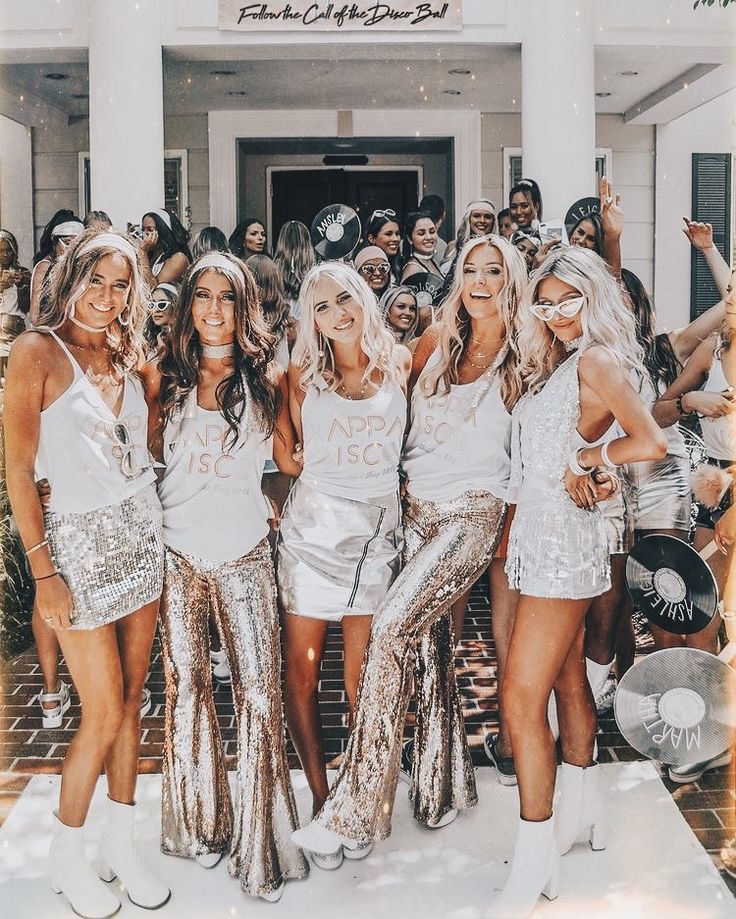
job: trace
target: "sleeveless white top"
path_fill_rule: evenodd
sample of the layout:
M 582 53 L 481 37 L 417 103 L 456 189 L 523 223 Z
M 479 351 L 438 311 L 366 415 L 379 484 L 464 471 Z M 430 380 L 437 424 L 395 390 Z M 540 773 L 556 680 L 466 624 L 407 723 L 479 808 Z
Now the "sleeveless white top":
M 16 285 L 12 285 L 0 293 L 0 313 L 12 316 L 23 318 L 24 316 L 18 305 L 18 290 Z
M 510 448 L 511 418 L 501 398 L 498 380 L 494 379 L 488 391 L 472 412 L 472 403 L 479 387 L 488 386 L 484 375 L 471 384 L 451 385 L 450 392 L 427 397 L 423 391 L 422 382 L 426 374 L 441 358 L 440 350 L 436 349 L 428 360 L 412 391 L 411 424 L 401 463 L 408 478 L 408 492 L 417 498 L 435 501 L 450 500 L 469 490 L 485 490 L 499 498 L 505 499 L 510 475 Z
M 398 470 L 405 427 L 407 406 L 405 393 L 398 383 L 385 380 L 379 389 L 368 398 L 357 400 L 346 399 L 326 387 L 310 386 L 303 401 L 301 411 L 304 465 L 300 479 L 316 489 L 327 494 L 363 501 L 369 498 L 382 497 L 396 492 L 399 485 Z
M 118 417 L 111 410 L 64 343 L 55 333 L 48 331 L 69 359 L 74 375 L 71 385 L 54 402 L 41 412 L 39 438 L 35 464 L 36 479 L 47 478 L 51 486 L 50 511 L 60 513 L 84 513 L 119 502 L 137 493 L 156 480 L 155 474 L 147 446 L 147 423 L 148 413 L 141 382 L 134 374 L 125 374 L 123 402 Z
M 731 413 L 718 418 L 702 417 L 700 420 L 702 436 L 709 456 L 719 460 L 736 460 L 736 413 Z M 703 391 L 710 392 L 722 392 L 729 389 L 730 385 L 725 376 L 720 358 L 714 355 L 709 374 Z
M 661 429 L 667 441 L 667 455 L 673 457 L 688 457 L 684 436 L 681 431 L 678 423 Z M 640 379 L 639 390 L 642 399 L 647 407 L 651 411 L 655 403 L 667 388 L 663 381 L 659 381 L 657 392 L 648 373 Z
M 265 438 L 252 399 L 248 398 L 237 441 L 233 446 L 228 424 L 219 411 L 204 409 L 197 405 L 197 387 L 189 393 L 182 412 L 178 413 L 167 423 L 164 434 L 164 461 L 166 469 L 158 490 L 163 509 L 163 536 L 165 544 L 182 553 L 219 564 L 241 558 L 257 545 L 268 533 L 270 508 L 261 490 L 261 476 L 265 460 L 271 456 L 272 438 Z

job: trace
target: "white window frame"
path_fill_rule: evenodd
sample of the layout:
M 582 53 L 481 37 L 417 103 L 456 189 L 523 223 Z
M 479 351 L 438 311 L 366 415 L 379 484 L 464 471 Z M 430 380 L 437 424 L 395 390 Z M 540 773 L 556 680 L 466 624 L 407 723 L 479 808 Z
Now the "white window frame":
M 423 193 L 424 170 L 422 165 L 402 165 L 392 166 L 370 165 L 345 165 L 339 166 L 320 164 L 314 165 L 279 165 L 266 167 L 266 183 L 267 187 L 266 204 L 267 238 L 272 238 L 272 202 L 273 192 L 272 177 L 274 173 L 280 172 L 307 171 L 343 169 L 347 171 L 406 172 L 415 172 L 417 176 L 417 188 L 418 200 L 421 200 Z M 361 225 L 365 230 L 365 219 L 361 219 Z
M 512 157 L 520 157 L 524 155 L 521 147 L 503 147 L 503 189 L 504 199 L 503 208 L 508 207 L 508 203 L 511 184 L 511 161 Z M 600 158 L 604 158 L 604 167 L 603 174 L 613 183 L 613 148 L 596 148 L 595 153 L 596 161 Z
M 186 226 L 187 211 L 189 207 L 188 162 L 188 149 L 164 149 L 163 154 L 163 159 L 179 159 L 181 164 L 180 168 L 181 176 L 181 212 L 180 219 Z M 86 205 L 85 168 L 85 161 L 90 159 L 89 150 L 78 152 L 78 213 L 83 218 L 87 211 Z M 166 190 L 162 189 L 162 200 Z

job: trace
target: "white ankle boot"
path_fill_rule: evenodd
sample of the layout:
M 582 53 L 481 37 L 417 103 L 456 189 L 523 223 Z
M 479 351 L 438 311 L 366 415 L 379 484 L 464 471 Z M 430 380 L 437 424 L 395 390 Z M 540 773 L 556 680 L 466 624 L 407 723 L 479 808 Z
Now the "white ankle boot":
M 511 871 L 502 891 L 490 904 L 483 919 L 525 919 L 534 909 L 541 894 L 551 901 L 558 896 L 559 880 L 559 856 L 555 840 L 553 818 L 541 822 L 519 821 L 519 832 L 513 856 Z
M 155 909 L 165 904 L 170 899 L 171 893 L 167 887 L 150 873 L 140 860 L 135 850 L 133 838 L 136 806 L 119 803 L 108 798 L 107 804 L 108 814 L 108 822 L 100 843 L 99 875 L 104 881 L 111 881 L 117 875 L 124 885 L 129 898 L 135 905 L 148 909 Z
M 597 701 L 607 680 L 616 658 L 607 664 L 600 664 L 586 657 L 586 675 L 591 688 L 594 699 Z
M 575 842 L 585 833 L 593 850 L 601 850 L 606 848 L 606 829 L 603 817 L 603 802 L 600 786 L 600 766 L 596 763 L 588 767 L 580 767 L 563 762 L 561 766 L 559 786 L 560 796 L 555 812 L 558 849 L 561 855 L 567 853 Z
M 84 852 L 82 827 L 71 827 L 62 823 L 55 812 L 53 815 L 54 833 L 49 851 L 48 875 L 51 887 L 55 892 L 64 894 L 74 912 L 84 919 L 106 919 L 120 911 L 121 905 L 116 895 L 97 877 Z

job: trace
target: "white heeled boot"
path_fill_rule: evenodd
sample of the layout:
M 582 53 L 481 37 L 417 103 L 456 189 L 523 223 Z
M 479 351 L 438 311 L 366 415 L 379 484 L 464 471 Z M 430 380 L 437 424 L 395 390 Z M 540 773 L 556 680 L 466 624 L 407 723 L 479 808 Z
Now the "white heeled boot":
M 591 846 L 594 851 L 606 849 L 606 829 L 603 817 L 603 802 L 600 787 L 600 766 L 596 763 L 588 767 L 580 767 L 563 762 L 561 766 L 560 779 L 560 799 L 555 809 L 556 821 L 556 835 L 561 856 L 569 851 L 578 838 L 586 834 Z
M 483 919 L 524 919 L 534 910 L 540 894 L 551 900 L 558 896 L 559 880 L 559 858 L 554 831 L 554 818 L 550 816 L 549 820 L 538 822 L 519 820 L 519 833 L 513 856 L 511 871 L 502 891 L 490 904 Z
M 599 697 L 605 685 L 616 658 L 607 664 L 600 664 L 586 657 L 586 675 L 591 688 L 594 699 L 597 703 Z
M 136 905 L 148 909 L 156 909 L 165 904 L 170 899 L 171 893 L 167 887 L 150 873 L 140 860 L 134 848 L 134 825 L 136 806 L 120 803 L 108 798 L 107 804 L 108 820 L 100 845 L 99 874 L 104 881 L 111 881 L 117 875 L 124 885 L 129 899 Z
M 62 823 L 55 812 L 53 815 L 54 833 L 49 851 L 48 875 L 51 887 L 56 893 L 64 893 L 74 913 L 85 919 L 105 919 L 116 914 L 121 908 L 121 902 L 110 889 L 106 887 L 96 875 L 84 852 L 82 827 L 71 827 Z

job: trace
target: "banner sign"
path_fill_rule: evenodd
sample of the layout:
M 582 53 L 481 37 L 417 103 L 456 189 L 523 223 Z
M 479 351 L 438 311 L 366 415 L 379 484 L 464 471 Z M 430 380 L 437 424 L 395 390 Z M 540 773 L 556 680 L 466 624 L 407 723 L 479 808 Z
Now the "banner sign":
M 387 0 L 383 3 L 376 0 L 354 0 L 347 2 L 340 0 L 263 0 L 259 2 L 245 2 L 241 0 L 219 0 L 219 12 L 218 25 L 220 29 L 256 32 L 271 32 L 294 31 L 304 32 L 391 31 L 459 31 L 462 27 L 462 0 Z

